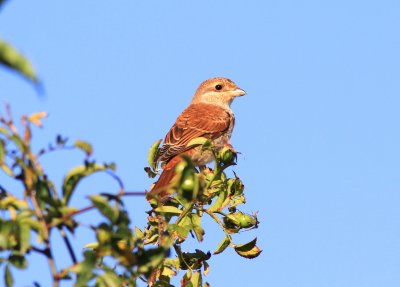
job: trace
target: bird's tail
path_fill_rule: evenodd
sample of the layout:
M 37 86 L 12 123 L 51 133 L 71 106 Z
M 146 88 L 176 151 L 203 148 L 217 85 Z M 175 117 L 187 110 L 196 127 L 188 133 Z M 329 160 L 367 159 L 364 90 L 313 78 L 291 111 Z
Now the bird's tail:
M 175 170 L 178 163 L 179 163 L 183 160 L 180 156 L 176 156 L 170 160 L 165 166 L 158 180 L 153 187 L 150 192 L 150 193 L 154 195 L 158 194 L 159 196 L 164 197 L 168 196 L 167 190 L 168 186 L 169 185 L 176 174 Z

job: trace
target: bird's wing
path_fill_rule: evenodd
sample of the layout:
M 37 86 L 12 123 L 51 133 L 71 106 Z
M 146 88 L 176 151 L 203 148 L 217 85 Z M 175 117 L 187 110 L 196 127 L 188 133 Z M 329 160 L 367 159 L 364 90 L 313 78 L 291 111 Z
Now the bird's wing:
M 233 115 L 221 107 L 209 104 L 197 103 L 199 104 L 191 104 L 187 109 L 182 112 L 164 139 L 164 143 L 160 150 L 158 158 L 159 161 L 167 161 L 179 154 L 190 149 L 187 145 L 191 140 L 200 137 L 204 137 L 212 140 L 217 138 L 229 129 L 230 125 L 233 124 Z

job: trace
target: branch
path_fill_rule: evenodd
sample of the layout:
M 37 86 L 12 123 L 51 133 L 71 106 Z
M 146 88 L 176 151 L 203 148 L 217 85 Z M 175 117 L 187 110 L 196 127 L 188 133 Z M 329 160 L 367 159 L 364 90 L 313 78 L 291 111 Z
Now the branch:
M 35 214 L 39 220 L 39 221 L 42 226 L 44 234 L 43 239 L 45 243 L 45 248 L 42 253 L 46 256 L 49 265 L 53 278 L 53 287 L 58 287 L 59 285 L 59 280 L 60 280 L 57 275 L 57 270 L 54 259 L 52 254 L 49 236 L 49 228 L 46 223 L 42 212 L 35 196 L 34 192 L 30 191 L 28 193 L 34 208 Z
M 61 228 L 63 227 L 60 227 L 58 228 L 60 232 L 62 237 L 63 237 L 64 243 L 65 243 L 71 258 L 74 264 L 77 264 L 77 259 L 71 244 L 67 235 L 63 229 Z
M 75 216 L 80 214 L 91 210 L 95 208 L 94 204 L 72 212 L 71 212 L 65 215 L 62 219 L 62 221 L 65 221 Z M 128 191 L 130 192 L 125 192 L 119 196 L 145 196 L 145 192 L 137 191 Z M 51 224 L 47 226 L 50 228 L 53 227 L 59 224 Z

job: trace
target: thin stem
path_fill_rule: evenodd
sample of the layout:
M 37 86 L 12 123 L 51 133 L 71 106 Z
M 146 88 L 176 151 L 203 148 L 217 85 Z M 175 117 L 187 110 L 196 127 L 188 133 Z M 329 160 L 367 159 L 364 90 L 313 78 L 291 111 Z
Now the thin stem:
M 210 217 L 214 219 L 214 220 L 221 228 L 228 237 L 231 238 L 231 236 L 225 229 L 225 228 L 218 217 L 212 212 L 207 210 L 204 210 L 204 212 L 206 212 Z
M 67 214 L 62 218 L 60 222 L 64 222 L 72 217 L 81 213 L 83 213 L 90 210 L 95 208 L 95 206 L 91 205 L 86 207 L 85 207 L 81 209 L 71 212 Z M 49 224 L 48 227 L 51 228 L 59 224 L 60 223 L 52 223 L 54 224 Z
M 91 210 L 95 208 L 95 206 L 91 205 L 75 211 L 73 211 L 67 214 L 62 218 L 61 222 L 65 222 L 64 221 L 69 219 L 72 217 L 80 214 Z M 125 192 L 120 196 L 143 196 L 146 194 L 143 192 L 135 191 L 131 191 L 129 192 Z M 58 224 L 53 225 L 51 224 L 50 223 L 49 227 L 53 227 Z
M 181 259 L 188 269 L 192 271 L 192 269 L 188 263 L 187 263 L 182 254 L 181 248 L 176 244 L 173 244 L 174 249 L 177 254 L 179 259 Z
M 46 257 L 53 277 L 53 287 L 58 287 L 59 285 L 59 280 L 60 280 L 57 275 L 57 270 L 54 259 L 52 254 L 49 236 L 49 228 L 46 223 L 42 212 L 35 196 L 35 194 L 33 191 L 29 191 L 28 193 L 34 208 L 35 214 L 39 221 L 42 226 L 44 235 L 43 238 L 45 244 L 45 248 L 43 253 Z
M 205 190 L 208 190 L 211 186 L 213 182 L 217 176 L 220 172 L 220 168 L 218 164 L 218 161 L 217 156 L 214 150 L 212 150 L 212 152 L 214 159 L 214 166 L 213 175 L 210 180 L 207 184 Z
M 145 192 L 139 191 L 126 191 L 120 196 L 145 196 Z
M 6 113 L 8 117 L 8 121 L 6 123 L 4 120 L 3 124 L 4 122 L 15 135 L 16 133 L 17 135 L 18 131 L 13 123 L 12 115 L 11 112 L 11 108 L 9 104 L 6 104 Z
M 77 264 L 77 259 L 71 244 L 67 235 L 63 229 L 62 228 L 62 227 L 57 228 L 59 229 L 60 233 L 63 238 L 65 244 L 67 248 L 71 258 L 74 264 Z
M 46 251 L 45 249 L 41 249 L 37 247 L 32 245 L 31 248 L 33 251 L 40 253 L 43 255 L 46 255 Z
M 124 189 L 125 191 L 124 185 L 122 181 L 119 176 L 118 176 L 113 172 L 108 170 L 108 171 L 105 172 L 112 177 L 112 178 L 116 180 L 120 188 L 119 195 L 123 195 L 124 193 Z
M 179 224 L 182 219 L 193 209 L 194 203 L 192 203 L 188 208 L 184 209 L 184 210 L 180 215 L 176 221 L 175 224 Z
M 63 150 L 74 150 L 75 148 L 74 146 L 58 145 L 54 147 L 52 146 L 47 149 L 43 149 L 39 151 L 36 155 L 37 159 L 38 158 L 47 154 L 58 151 Z

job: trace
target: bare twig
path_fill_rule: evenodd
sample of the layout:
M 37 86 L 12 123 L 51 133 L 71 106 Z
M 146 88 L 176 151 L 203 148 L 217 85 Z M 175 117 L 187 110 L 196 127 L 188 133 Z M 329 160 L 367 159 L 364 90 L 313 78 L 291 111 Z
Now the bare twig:
M 65 244 L 67 248 L 71 258 L 74 264 L 77 264 L 77 259 L 71 244 L 67 235 L 63 229 L 62 228 L 62 227 L 57 228 L 59 229 L 60 233 L 63 238 Z
M 8 121 L 4 123 L 10 128 L 10 129 L 13 133 L 17 134 L 18 132 L 18 131 L 13 123 L 11 111 L 11 108 L 9 104 L 6 104 L 6 113 L 8 117 Z
M 53 278 L 53 287 L 58 287 L 59 285 L 59 280 L 60 280 L 57 275 L 57 270 L 54 259 L 52 254 L 49 236 L 49 228 L 46 223 L 42 212 L 38 203 L 34 192 L 29 190 L 28 194 L 30 198 L 34 208 L 35 214 L 39 220 L 42 226 L 44 234 L 43 239 L 45 243 L 44 255 L 46 256 Z
M 75 216 L 80 214 L 91 210 L 95 208 L 96 207 L 92 205 L 88 205 L 90 206 L 87 206 L 78 210 L 71 212 L 65 215 L 62 219 L 62 221 L 64 221 L 69 219 Z M 125 192 L 120 196 L 144 196 L 145 194 L 145 192 L 137 191 L 128 191 L 130 192 Z M 50 224 L 49 227 L 53 227 L 55 226 Z
M 124 196 L 145 196 L 145 192 L 139 191 L 126 191 L 121 195 Z
M 119 176 L 114 173 L 114 172 L 107 170 L 106 173 L 112 177 L 112 178 L 116 180 L 120 188 L 118 196 L 119 195 L 120 195 L 124 194 L 125 190 L 124 192 L 124 185 L 122 181 Z

